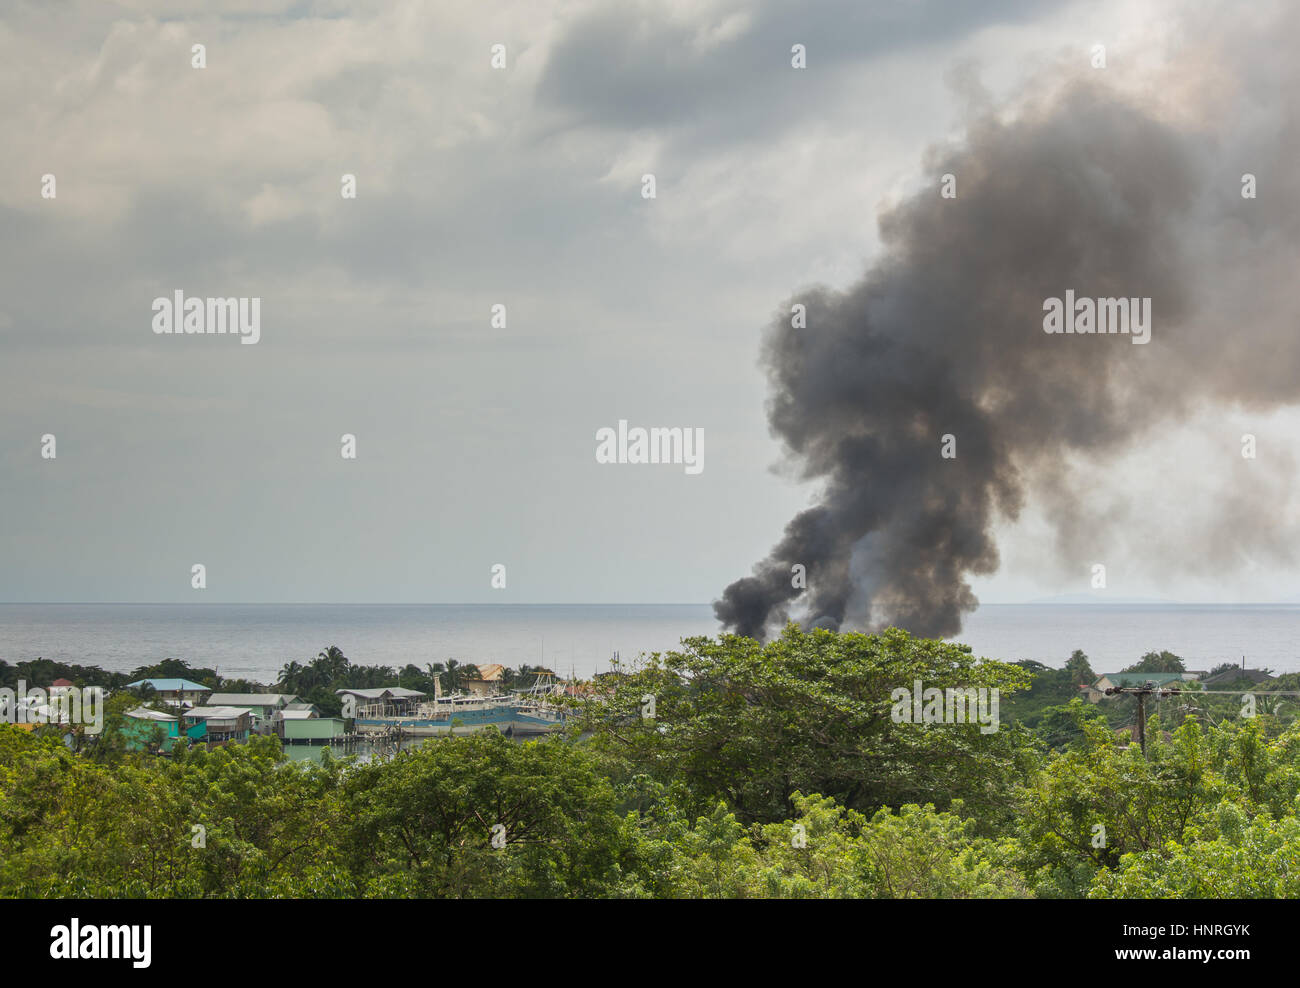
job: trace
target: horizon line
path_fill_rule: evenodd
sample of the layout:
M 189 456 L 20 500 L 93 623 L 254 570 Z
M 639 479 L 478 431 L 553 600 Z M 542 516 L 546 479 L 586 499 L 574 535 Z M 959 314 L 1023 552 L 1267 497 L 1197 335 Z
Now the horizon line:
M 0 600 L 0 606 L 264 606 L 320 606 L 465 607 L 670 607 L 674 606 L 711 607 L 714 601 L 694 602 L 690 601 L 544 602 L 422 601 L 418 602 L 380 601 L 137 601 Z M 1233 600 L 1185 600 L 1150 598 L 1123 598 L 1111 601 L 1101 600 L 1059 600 L 1039 598 L 1027 600 L 1002 600 L 982 602 L 969 614 L 990 606 L 1207 606 L 1254 606 L 1300 604 L 1300 599 L 1284 599 L 1237 601 Z

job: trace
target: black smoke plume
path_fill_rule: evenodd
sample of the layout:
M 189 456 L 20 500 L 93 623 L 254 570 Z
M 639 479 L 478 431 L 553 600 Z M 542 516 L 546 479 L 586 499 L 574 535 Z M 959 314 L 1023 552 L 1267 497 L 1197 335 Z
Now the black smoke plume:
M 780 309 L 765 339 L 762 360 L 770 379 L 769 421 L 797 477 L 820 484 L 816 504 L 789 521 L 783 537 L 750 575 L 729 585 L 714 610 L 725 627 L 759 639 L 797 612 L 807 625 L 870 628 L 893 624 L 925 636 L 951 637 L 977 603 L 967 577 L 993 573 L 1000 564 L 993 524 L 1017 517 L 1031 491 L 1059 529 L 1051 554 L 1070 542 L 1088 492 L 1066 483 L 1064 470 L 1074 454 L 1104 459 L 1159 421 L 1211 400 L 1290 402 L 1300 393 L 1300 333 L 1268 306 L 1255 306 L 1250 325 L 1224 326 L 1205 299 L 1209 291 L 1252 293 L 1243 255 L 1269 241 L 1295 255 L 1296 164 L 1281 163 L 1296 146 L 1296 113 L 1276 108 L 1273 135 L 1240 160 L 1212 134 L 1109 87 L 1082 73 L 1025 102 L 1014 116 L 986 107 L 976 113 L 959 144 L 930 151 L 923 190 L 881 215 L 881 254 L 860 282 L 842 292 L 819 287 L 799 293 Z M 1069 290 L 1088 297 L 1150 297 L 1154 316 L 1151 343 L 1135 346 L 1128 336 L 1049 335 L 1043 331 L 1043 301 Z M 1274 207 L 1242 200 L 1238 174 L 1269 168 Z M 1270 358 L 1244 366 L 1243 351 L 1268 341 Z M 955 176 L 957 198 L 940 197 L 942 175 Z M 806 305 L 806 328 L 793 327 L 793 304 Z M 944 435 L 955 436 L 956 458 L 940 456 Z M 794 566 L 806 566 L 807 590 L 794 586 Z

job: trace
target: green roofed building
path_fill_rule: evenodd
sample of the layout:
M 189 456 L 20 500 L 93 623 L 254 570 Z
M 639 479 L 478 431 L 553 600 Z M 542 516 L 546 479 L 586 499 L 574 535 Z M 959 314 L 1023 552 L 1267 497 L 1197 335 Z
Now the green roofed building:
M 126 684 L 126 688 L 131 689 L 149 687 L 153 689 L 158 699 L 162 700 L 174 706 L 197 705 L 202 703 L 212 689 L 203 685 L 181 678 L 149 678 Z
M 1104 692 L 1107 688 L 1130 688 L 1141 687 L 1152 682 L 1157 688 L 1166 688 L 1197 679 L 1197 673 L 1188 673 L 1166 672 L 1164 673 L 1117 673 L 1103 674 L 1093 685 L 1093 689 Z

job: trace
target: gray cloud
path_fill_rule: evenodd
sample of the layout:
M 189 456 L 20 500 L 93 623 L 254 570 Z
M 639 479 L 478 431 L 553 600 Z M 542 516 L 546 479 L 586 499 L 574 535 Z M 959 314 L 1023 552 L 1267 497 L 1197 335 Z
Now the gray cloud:
M 210 563 L 210 600 L 490 600 L 486 564 L 506 560 L 516 575 L 504 600 L 707 600 L 806 500 L 799 486 L 766 470 L 778 450 L 765 429 L 759 329 L 777 300 L 809 280 L 848 285 L 877 250 L 873 211 L 917 180 L 919 150 L 945 132 L 954 104 L 943 77 L 973 57 L 1006 77 L 1041 52 L 1086 44 L 1127 5 L 1093 5 L 1086 32 L 1061 4 L 749 6 L 675 6 L 675 14 L 550 3 L 192 3 L 9 4 L 0 15 L 0 89 L 11 121 L 0 176 L 0 599 L 190 600 L 188 565 Z M 173 290 L 263 297 L 264 337 L 256 348 L 151 335 L 150 299 Z M 620 419 L 707 429 L 708 467 L 699 478 L 595 465 L 593 432 Z M 1293 188 L 1264 88 L 1280 78 L 1263 45 L 1244 37 L 1257 59 L 1241 83 L 1257 126 L 1208 128 L 1258 169 L 1269 195 Z M 1240 238 L 1225 207 L 1223 241 L 1252 249 L 1264 317 L 1285 230 L 1257 217 Z M 1289 362 L 1229 352 L 1223 363 L 1258 375 L 1261 408 L 1287 395 Z M 359 435 L 360 459 L 344 465 L 336 448 L 342 431 Z M 787 66 L 792 42 L 809 45 L 810 69 L 798 74 Z M 637 194 L 642 172 L 658 172 L 660 197 L 648 203 Z M 493 73 L 487 47 L 508 42 L 512 68 Z M 488 305 L 509 303 L 510 328 L 490 331 Z M 40 461 L 38 437 L 58 433 L 59 461 Z M 339 200 L 340 173 L 358 174 L 360 199 Z M 192 42 L 208 43 L 209 69 L 188 67 Z M 58 174 L 58 200 L 39 199 L 39 176 Z M 1180 352 L 1165 351 L 1169 368 L 1195 374 Z M 1227 179 L 1236 166 L 1227 151 L 1214 159 Z
M 805 44 L 811 69 L 799 85 L 821 88 L 844 65 L 921 46 L 947 43 L 987 26 L 1024 20 L 1062 6 L 1054 0 L 998 0 L 990 3 L 954 5 L 937 0 L 901 4 L 827 0 L 796 5 L 768 0 L 760 3 L 728 4 L 715 8 L 705 29 L 698 20 L 675 19 L 660 5 L 638 2 L 614 7 L 596 6 L 569 28 L 552 49 L 537 91 L 540 102 L 570 111 L 578 122 L 621 130 L 703 123 L 714 136 L 734 131 L 734 121 L 761 119 L 778 129 L 789 122 L 779 110 L 808 96 L 808 89 L 792 90 L 783 77 L 789 70 L 792 44 Z

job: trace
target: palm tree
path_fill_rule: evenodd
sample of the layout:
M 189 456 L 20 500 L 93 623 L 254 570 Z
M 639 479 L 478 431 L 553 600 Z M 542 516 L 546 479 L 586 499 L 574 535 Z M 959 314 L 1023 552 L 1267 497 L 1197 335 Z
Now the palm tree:
M 313 661 L 313 665 L 318 665 L 323 675 L 330 681 L 341 677 L 348 669 L 350 662 L 338 646 L 332 646 L 318 654 L 317 658 Z
M 292 693 L 299 693 L 299 680 L 303 671 L 303 666 L 296 661 L 290 661 L 283 666 L 280 672 L 279 685 L 285 690 Z
M 446 664 L 445 682 L 449 692 L 454 692 L 459 689 L 460 684 L 463 674 L 463 670 L 460 663 L 454 659 L 449 659 Z

